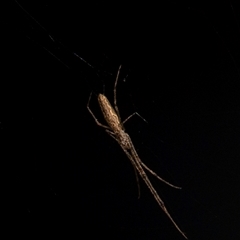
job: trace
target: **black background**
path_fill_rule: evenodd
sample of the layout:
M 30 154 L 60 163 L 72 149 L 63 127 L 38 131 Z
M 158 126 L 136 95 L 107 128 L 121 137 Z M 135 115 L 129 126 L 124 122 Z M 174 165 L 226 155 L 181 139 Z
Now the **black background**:
M 10 232 L 33 239 L 40 235 L 52 234 L 56 237 L 67 234 L 68 240 L 72 234 L 77 238 L 148 239 L 184 239 L 157 204 L 146 186 L 141 180 L 141 198 L 137 200 L 137 187 L 132 166 L 118 144 L 96 125 L 86 108 L 90 91 L 94 92 L 90 105 L 99 120 L 104 122 L 97 104 L 96 94 L 103 93 L 113 102 L 113 87 L 118 67 L 123 64 L 116 95 L 122 120 L 136 111 L 147 120 L 147 124 L 137 117 L 132 118 L 125 126 L 142 160 L 162 177 L 174 184 L 182 186 L 182 190 L 173 189 L 150 176 L 151 181 L 174 219 L 190 239 L 239 239 L 240 197 L 239 191 L 240 187 L 240 101 L 240 4 L 230 1 L 214 4 L 197 1 L 193 4 L 185 1 L 156 4 L 144 3 L 129 4 L 123 3 L 75 3 L 39 1 L 28 3 L 12 1 L 3 11 L 1 35 L 1 69 L 0 128 L 2 175 L 5 222 Z

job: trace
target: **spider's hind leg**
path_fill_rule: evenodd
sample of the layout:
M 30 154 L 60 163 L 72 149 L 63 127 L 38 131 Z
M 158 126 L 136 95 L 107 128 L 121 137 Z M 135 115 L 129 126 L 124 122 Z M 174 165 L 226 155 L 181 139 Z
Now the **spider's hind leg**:
M 120 65 L 118 70 L 114 86 L 114 107 L 118 116 L 121 122 L 120 114 L 117 106 L 116 92 L 116 89 L 118 81 L 121 68 L 121 65 Z

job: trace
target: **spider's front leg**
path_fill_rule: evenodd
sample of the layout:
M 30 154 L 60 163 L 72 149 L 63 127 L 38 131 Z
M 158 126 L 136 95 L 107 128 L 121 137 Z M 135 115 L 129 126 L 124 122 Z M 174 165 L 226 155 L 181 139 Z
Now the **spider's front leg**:
M 130 152 L 129 154 L 126 148 L 125 150 L 125 148 L 122 144 L 120 140 L 117 140 L 119 139 L 115 136 L 114 132 L 111 131 L 106 129 L 106 131 L 111 137 L 117 141 L 127 155 L 129 159 L 133 166 L 136 179 L 138 190 L 138 200 L 140 197 L 140 186 L 138 174 L 136 167 L 134 163 L 134 159 L 130 154 Z

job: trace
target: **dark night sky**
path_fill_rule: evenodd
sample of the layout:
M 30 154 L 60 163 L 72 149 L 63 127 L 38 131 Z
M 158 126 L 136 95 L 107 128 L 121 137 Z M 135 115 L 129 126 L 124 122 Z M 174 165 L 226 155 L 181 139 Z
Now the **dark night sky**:
M 182 186 L 182 190 L 172 189 L 151 176 L 149 177 L 172 216 L 190 239 L 240 239 L 240 193 L 240 147 L 240 4 L 230 1 L 214 4 L 197 1 L 193 4 L 171 1 L 165 4 L 138 3 L 132 6 L 124 3 L 93 3 L 89 4 L 41 1 L 26 3 L 14 1 L 7 6 L 2 22 L 1 35 L 2 78 L 0 92 L 0 125 L 1 157 L 3 176 L 6 217 L 6 224 L 14 232 L 19 232 L 19 236 L 28 236 L 32 239 L 49 231 L 55 236 L 74 234 L 78 238 L 100 237 L 115 239 L 183 239 L 157 204 L 145 185 L 141 180 L 141 198 L 137 200 L 137 187 L 132 166 L 118 144 L 96 125 L 86 108 L 90 91 L 94 92 L 90 105 L 99 120 L 104 122 L 97 104 L 96 94 L 103 93 L 113 102 L 113 86 L 118 67 L 123 64 L 116 95 L 122 120 L 136 111 L 146 119 L 148 123 L 135 116 L 125 126 L 143 162 L 164 178 L 174 184 Z M 85 60 L 77 58 L 76 54 Z

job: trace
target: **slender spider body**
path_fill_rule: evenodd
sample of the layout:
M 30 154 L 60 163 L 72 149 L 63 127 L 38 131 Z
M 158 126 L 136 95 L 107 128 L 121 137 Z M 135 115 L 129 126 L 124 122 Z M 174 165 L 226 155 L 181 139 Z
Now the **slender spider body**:
M 131 115 L 125 120 L 122 123 L 121 120 L 116 101 L 116 88 L 121 67 L 120 64 L 117 75 L 114 87 L 114 109 L 106 97 L 102 94 L 98 94 L 98 101 L 105 120 L 106 120 L 108 126 L 101 124 L 97 119 L 89 107 L 89 103 L 91 98 L 91 93 L 88 101 L 87 108 L 97 124 L 98 125 L 106 129 L 106 132 L 113 138 L 117 141 L 133 165 L 137 181 L 138 187 L 139 190 L 139 183 L 138 174 L 139 174 L 153 195 L 155 199 L 161 208 L 172 222 L 179 232 L 187 239 L 186 235 L 182 231 L 175 222 L 166 208 L 164 203 L 151 183 L 149 179 L 144 170 L 146 170 L 163 182 L 172 187 L 179 189 L 182 189 L 168 182 L 160 177 L 143 163 L 139 157 L 137 153 L 129 135 L 125 131 L 123 124 L 133 116 L 136 115 L 141 116 L 136 112 Z M 146 121 L 145 119 L 142 120 Z
M 120 121 L 119 117 L 114 109 L 111 105 L 107 98 L 103 94 L 99 94 L 98 97 L 98 101 L 104 117 L 109 126 L 110 129 L 112 129 L 112 131 L 116 133 L 124 128 L 121 122 Z

